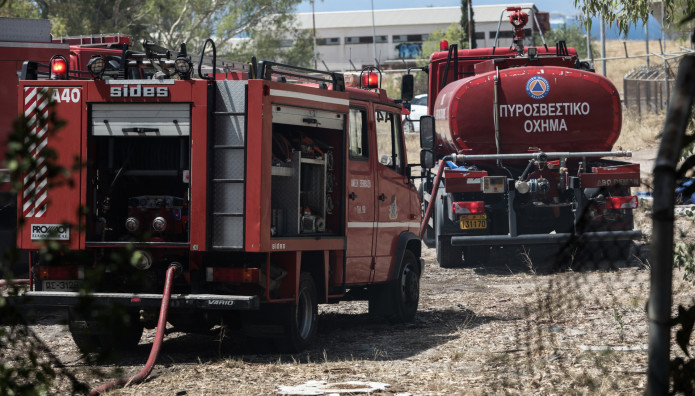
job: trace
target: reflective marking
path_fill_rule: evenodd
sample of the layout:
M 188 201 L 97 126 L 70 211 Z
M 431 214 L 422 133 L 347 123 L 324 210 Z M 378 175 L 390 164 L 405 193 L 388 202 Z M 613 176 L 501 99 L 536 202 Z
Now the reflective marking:
M 270 95 L 274 96 L 278 96 L 291 98 L 308 100 L 320 102 L 325 103 L 337 104 L 347 106 L 350 102 L 346 99 L 335 98 L 310 94 L 301 93 L 292 91 L 288 91 L 273 89 L 270 90 Z

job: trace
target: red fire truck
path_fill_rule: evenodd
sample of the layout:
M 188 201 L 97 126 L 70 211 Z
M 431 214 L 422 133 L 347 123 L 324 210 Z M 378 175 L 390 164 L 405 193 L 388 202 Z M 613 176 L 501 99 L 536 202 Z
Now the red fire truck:
M 51 97 L 56 103 L 52 111 L 67 124 L 54 135 L 41 135 L 41 125 L 35 125 L 40 147 L 52 147 L 58 154 L 58 162 L 69 168 L 76 158 L 85 166 L 70 176 L 75 186 L 62 185 L 49 190 L 41 168 L 25 177 L 17 212 L 26 222 L 18 237 L 19 248 L 31 252 L 33 286 L 24 296 L 26 303 L 68 307 L 71 334 L 79 348 L 136 346 L 144 326 L 152 326 L 166 286 L 171 291 L 168 321 L 182 331 L 203 330 L 222 322 L 248 335 L 274 338 L 283 348 L 295 351 L 307 347 L 317 335 L 317 303 L 335 303 L 348 298 L 369 300 L 369 311 L 395 322 L 410 321 L 416 314 L 423 263 L 419 236 L 420 203 L 408 171 L 401 122 L 402 107 L 378 88 L 377 70 L 363 72 L 359 87 L 346 87 L 343 75 L 266 62 L 235 65 L 236 71 L 217 73 L 213 42 L 205 41 L 213 50 L 211 74 L 202 73 L 202 54 L 197 78 L 192 78 L 192 61 L 185 51 L 125 51 L 114 79 L 103 79 L 111 63 L 97 53 L 88 62 L 93 79 L 73 80 L 64 59 L 53 60 L 50 80 L 41 80 L 35 65 L 28 65 L 19 85 L 20 111 L 29 118 L 36 116 Z M 147 59 L 153 64 L 175 62 L 176 75 L 161 74 L 153 79 L 126 79 L 132 59 Z M 98 306 L 117 305 L 130 319 L 127 329 L 117 331 L 97 319 Z M 43 257 L 38 250 L 48 241 L 57 241 L 70 249 L 56 262 Z M 81 297 L 80 287 L 92 291 L 87 299 Z M 93 311 L 76 309 L 88 302 Z
M 549 252 L 574 249 L 591 260 L 602 259 L 595 253 L 605 253 L 606 259 L 628 256 L 631 240 L 640 238 L 641 232 L 633 229 L 633 212 L 638 202 L 630 188 L 640 186 L 639 165 L 619 160 L 632 154 L 628 151 L 611 151 L 621 131 L 621 104 L 618 91 L 608 79 L 595 73 L 586 62 L 579 61 L 576 50 L 559 41 L 554 48 L 524 46 L 524 28 L 530 16 L 519 7 L 508 7 L 499 18 L 506 13 L 514 30 L 513 44 L 508 48 L 487 48 L 460 50 L 454 45 L 434 53 L 425 69 L 428 73 L 428 115 L 421 118 L 423 189 L 421 193 L 426 216 L 422 234 L 427 245 L 435 248 L 440 266 L 451 267 L 464 263 L 474 265 L 486 262 L 492 247 L 529 247 L 532 254 L 547 261 Z M 412 74 L 404 77 L 405 91 L 412 91 Z

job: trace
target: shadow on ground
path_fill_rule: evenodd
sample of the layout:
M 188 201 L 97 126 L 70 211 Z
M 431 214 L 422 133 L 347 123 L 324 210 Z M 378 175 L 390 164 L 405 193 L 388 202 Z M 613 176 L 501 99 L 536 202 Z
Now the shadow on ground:
M 500 276 L 524 273 L 537 274 L 549 274 L 566 271 L 580 272 L 597 271 L 612 271 L 630 267 L 645 267 L 649 265 L 649 244 L 635 243 L 626 248 L 622 246 L 595 246 L 587 247 L 582 250 L 566 248 L 560 249 L 552 245 L 537 245 L 526 248 L 498 248 L 493 251 L 487 263 L 473 269 L 475 273 L 481 275 L 495 275 Z

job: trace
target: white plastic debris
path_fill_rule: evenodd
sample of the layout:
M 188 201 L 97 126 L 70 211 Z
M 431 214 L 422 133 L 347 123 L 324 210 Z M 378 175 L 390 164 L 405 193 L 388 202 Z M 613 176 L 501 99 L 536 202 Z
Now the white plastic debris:
M 371 393 L 377 391 L 385 391 L 389 384 L 376 382 L 350 381 L 335 383 L 329 383 L 325 381 L 313 381 L 313 380 L 297 386 L 288 386 L 278 385 L 277 393 L 283 395 L 322 395 L 337 396 L 343 393 L 355 394 L 356 393 Z

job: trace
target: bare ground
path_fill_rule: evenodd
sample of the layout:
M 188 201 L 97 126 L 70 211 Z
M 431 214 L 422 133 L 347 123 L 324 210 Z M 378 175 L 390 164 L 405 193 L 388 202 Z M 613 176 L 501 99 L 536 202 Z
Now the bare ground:
M 193 335 L 174 333 L 167 335 L 156 367 L 147 382 L 108 393 L 114 395 L 245 395 L 277 394 L 280 386 L 296 386 L 311 381 L 323 381 L 348 387 L 347 381 L 388 383 L 386 388 L 373 394 L 394 395 L 509 394 L 634 394 L 643 392 L 646 384 L 647 344 L 648 328 L 645 311 L 648 294 L 649 269 L 645 245 L 638 245 L 630 261 L 602 265 L 576 266 L 574 270 L 548 275 L 535 274 L 535 266 L 513 254 L 497 251 L 484 268 L 440 269 L 432 249 L 423 248 L 426 267 L 423 277 L 419 312 L 414 323 L 397 325 L 377 321 L 368 316 L 366 302 L 344 302 L 320 307 L 320 330 L 318 340 L 313 348 L 297 355 L 278 354 L 265 345 L 231 335 Z M 60 314 L 44 311 L 32 328 L 64 364 L 67 370 L 94 387 L 123 375 L 131 376 L 139 372 L 147 357 L 154 335 L 154 331 L 147 331 L 136 351 L 123 356 L 115 366 L 88 366 L 74 346 Z M 680 274 L 675 274 L 675 303 L 692 304 L 692 287 L 680 280 Z M 61 394 L 69 391 L 68 382 L 58 381 L 52 393 Z

